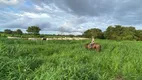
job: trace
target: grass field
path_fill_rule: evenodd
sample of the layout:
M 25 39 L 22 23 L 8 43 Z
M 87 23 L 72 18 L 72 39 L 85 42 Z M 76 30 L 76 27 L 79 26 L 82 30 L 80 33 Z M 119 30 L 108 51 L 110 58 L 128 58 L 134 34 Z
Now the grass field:
M 9 40 L 4 38 L 0 38 L 0 80 L 142 80 L 142 42 L 134 41 L 122 41 L 100 40 L 96 40 L 96 42 L 101 44 L 102 46 L 102 51 L 99 53 L 93 50 L 86 50 L 83 45 L 90 41 L 38 41 L 16 40 Z

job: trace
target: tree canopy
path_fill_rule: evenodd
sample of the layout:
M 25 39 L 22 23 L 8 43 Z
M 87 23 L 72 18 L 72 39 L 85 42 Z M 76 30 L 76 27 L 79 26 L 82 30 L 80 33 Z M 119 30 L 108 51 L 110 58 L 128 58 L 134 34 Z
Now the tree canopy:
M 107 31 L 102 32 L 100 29 L 95 28 L 86 30 L 83 34 L 83 36 L 90 38 L 92 36 L 94 36 L 96 38 L 100 38 L 101 39 L 106 38 L 104 39 L 118 40 L 142 40 L 142 30 L 136 30 L 135 27 L 131 26 L 125 27 L 127 26 L 115 25 L 113 26 L 107 26 L 109 27 L 105 30 Z
M 12 34 L 12 30 L 8 29 L 5 29 L 4 32 L 6 34 Z
M 35 35 L 39 34 L 39 33 L 41 29 L 37 26 L 31 26 L 27 28 L 29 29 L 25 30 L 30 34 L 34 34 Z
M 18 29 L 15 31 L 13 31 L 9 29 L 5 29 L 4 32 L 6 34 L 15 34 L 22 35 L 24 33 L 19 29 Z
M 108 27 L 104 33 L 105 38 L 109 39 L 118 40 L 133 40 L 135 38 L 135 34 L 136 30 L 135 27 L 129 26 L 131 27 L 124 27 L 120 25 L 115 25 L 114 27 L 110 26 Z
M 97 28 L 94 28 L 90 29 L 84 32 L 83 35 L 84 36 L 88 38 L 91 38 L 93 36 L 95 38 L 102 38 L 103 36 L 103 34 L 101 30 Z
M 123 26 L 119 25 L 116 25 L 112 26 L 108 26 L 108 27 L 103 33 L 101 29 L 95 28 L 89 29 L 84 32 L 81 36 L 82 38 L 82 36 L 84 37 L 91 38 L 93 36 L 95 38 L 104 39 L 119 40 L 142 40 L 142 30 L 136 30 L 135 27 L 131 26 Z M 42 35 L 38 35 L 41 29 L 37 26 L 29 26 L 27 30 L 26 30 L 29 34 L 27 34 L 21 35 L 23 34 L 22 30 L 18 29 L 15 31 L 13 31 L 9 29 L 5 29 L 3 33 L 0 33 L 1 34 L 6 34 L 7 37 L 7 35 L 10 36 L 8 35 L 17 36 L 22 36 L 20 35 L 24 36 L 28 36 L 27 35 L 33 36 L 35 37 L 40 36 Z M 74 37 L 74 35 L 69 35 L 70 37 Z M 33 34 L 35 35 L 30 35 L 31 34 Z M 67 36 L 66 34 L 65 36 Z
M 16 32 L 17 34 L 22 35 L 24 33 L 19 29 L 17 29 Z
M 142 40 L 142 30 L 136 30 L 136 35 L 135 33 L 136 38 L 135 36 L 136 40 Z

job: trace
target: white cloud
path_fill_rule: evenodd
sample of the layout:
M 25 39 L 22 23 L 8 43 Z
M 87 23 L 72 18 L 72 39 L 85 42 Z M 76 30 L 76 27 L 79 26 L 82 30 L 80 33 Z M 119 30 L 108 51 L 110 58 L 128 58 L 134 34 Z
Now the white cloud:
M 0 4 L 13 5 L 18 4 L 20 2 L 17 0 L 0 0 Z
M 34 5 L 36 10 L 42 11 L 43 10 L 45 9 L 37 5 Z
M 48 14 L 44 13 L 36 13 L 24 12 L 24 13 L 20 15 L 22 16 L 26 16 L 30 18 L 50 18 L 50 16 Z

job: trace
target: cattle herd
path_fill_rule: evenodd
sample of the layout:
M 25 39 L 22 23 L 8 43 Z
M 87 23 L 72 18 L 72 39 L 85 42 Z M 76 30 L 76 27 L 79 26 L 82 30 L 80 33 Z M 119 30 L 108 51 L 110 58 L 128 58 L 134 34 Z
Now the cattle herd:
M 54 38 L 25 38 L 13 37 L 8 37 L 8 39 L 23 39 L 36 41 L 37 40 L 87 40 L 89 38 L 86 38 L 74 37 L 73 38 L 69 37 L 58 38 L 52 37 Z

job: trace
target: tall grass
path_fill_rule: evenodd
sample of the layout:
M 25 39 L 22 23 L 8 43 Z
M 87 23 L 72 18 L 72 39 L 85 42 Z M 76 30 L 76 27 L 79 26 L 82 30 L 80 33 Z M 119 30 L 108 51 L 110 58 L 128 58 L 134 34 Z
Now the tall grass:
M 38 41 L 16 40 L 9 40 L 1 37 L 0 42 L 0 80 L 115 80 L 119 79 L 130 80 L 142 80 L 142 42 L 132 41 L 119 41 L 99 40 L 95 41 L 99 43 L 102 45 L 102 51 L 99 53 L 93 50 L 89 50 L 85 49 L 84 44 L 85 44 L 89 41 Z

